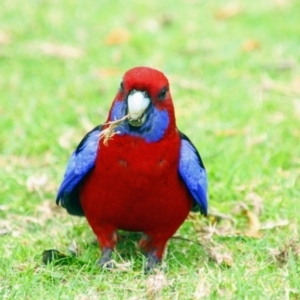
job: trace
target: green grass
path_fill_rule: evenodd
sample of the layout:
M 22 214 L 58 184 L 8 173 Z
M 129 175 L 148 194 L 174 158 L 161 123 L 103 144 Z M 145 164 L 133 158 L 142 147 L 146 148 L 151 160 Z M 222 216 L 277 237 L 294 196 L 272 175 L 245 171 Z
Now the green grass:
M 300 195 L 300 101 L 299 2 L 294 0 L 237 1 L 230 8 L 225 1 L 152 1 L 148 4 L 138 1 L 17 1 L 4 0 L 1 4 L 0 19 L 0 233 L 0 299 L 9 299 L 179 299 L 300 299 L 299 199 Z M 145 65 L 162 70 L 169 78 L 176 111 L 178 127 L 190 137 L 201 153 L 209 175 L 210 209 L 232 217 L 233 223 L 221 219 L 216 226 L 225 236 L 214 234 L 211 239 L 219 249 L 233 258 L 231 267 L 226 263 L 217 263 L 206 248 L 183 240 L 170 240 L 163 275 L 143 275 L 144 258 L 135 245 L 135 236 L 125 235 L 114 257 L 119 264 L 130 262 L 130 267 L 123 271 L 121 266 L 112 272 L 98 269 L 94 264 L 99 254 L 98 246 L 92 244 L 93 236 L 85 220 L 71 217 L 53 202 L 69 155 L 85 133 L 104 120 L 124 72 L 137 65 Z M 66 253 L 71 240 L 76 241 L 80 250 L 78 261 L 67 265 L 42 265 L 43 250 L 54 248 Z M 236 208 L 239 203 L 247 205 L 246 212 L 254 214 L 260 204 L 262 210 L 257 216 L 262 225 L 287 220 L 287 225 L 261 230 L 259 238 L 247 237 L 245 233 L 251 226 L 248 219 Z M 187 220 L 176 235 L 205 243 L 203 230 L 208 230 L 210 220 L 202 220 L 199 215 L 199 220 Z M 162 276 L 162 287 L 155 296 L 151 291 L 151 280 Z M 117 43 L 111 42 L 113 31 L 117 36 Z

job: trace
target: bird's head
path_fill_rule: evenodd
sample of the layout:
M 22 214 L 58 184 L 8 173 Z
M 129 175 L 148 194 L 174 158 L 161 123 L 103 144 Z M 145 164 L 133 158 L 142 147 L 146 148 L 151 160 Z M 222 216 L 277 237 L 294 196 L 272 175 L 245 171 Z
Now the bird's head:
M 170 92 L 168 80 L 162 72 L 148 67 L 136 67 L 126 72 L 121 83 L 117 94 L 110 111 L 108 121 L 114 121 L 122 118 L 128 114 L 128 118 L 118 126 L 118 131 L 122 134 L 130 134 L 136 136 L 141 136 L 150 142 L 154 142 L 160 140 L 170 126 L 175 125 L 174 109 Z

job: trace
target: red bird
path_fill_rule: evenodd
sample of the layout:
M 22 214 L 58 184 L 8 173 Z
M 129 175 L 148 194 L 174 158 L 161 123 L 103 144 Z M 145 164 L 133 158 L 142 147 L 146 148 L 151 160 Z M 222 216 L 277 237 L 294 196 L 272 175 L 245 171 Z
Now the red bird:
M 176 128 L 176 124 L 173 104 L 167 78 L 160 71 L 146 67 L 136 67 L 126 72 L 109 113 L 106 123 L 95 128 L 85 136 L 69 160 L 63 181 L 59 189 L 56 202 L 62 205 L 72 215 L 85 216 L 98 239 L 102 252 L 102 256 L 98 262 L 101 266 L 108 265 L 114 248 L 117 242 L 117 231 L 122 230 L 138 232 L 144 232 L 139 244 L 147 257 L 147 263 L 146 270 L 150 270 L 160 261 L 167 242 L 185 220 L 191 210 L 207 215 L 207 175 L 199 154 L 190 140 Z M 109 129 L 110 123 L 120 119 L 124 120 L 114 129 L 113 136 L 103 139 L 101 135 Z

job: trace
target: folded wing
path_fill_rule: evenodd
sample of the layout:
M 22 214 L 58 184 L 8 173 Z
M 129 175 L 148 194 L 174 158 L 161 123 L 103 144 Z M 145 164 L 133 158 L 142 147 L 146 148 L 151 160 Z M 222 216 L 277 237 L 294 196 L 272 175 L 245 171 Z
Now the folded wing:
M 198 151 L 186 135 L 180 132 L 181 142 L 180 154 L 179 169 L 179 173 L 181 177 L 185 183 L 191 194 L 193 196 L 194 204 L 192 208 L 193 211 L 200 211 L 202 214 L 207 215 L 208 204 L 207 201 L 207 188 L 208 184 L 206 171 Z
M 99 145 L 99 139 L 101 130 L 101 126 L 97 126 L 85 136 L 71 156 L 68 162 L 65 173 L 63 181 L 58 191 L 56 202 L 57 204 L 61 203 L 61 204 L 70 214 L 80 216 L 85 216 L 81 206 L 79 198 L 79 186 L 82 181 L 92 168 L 94 167 L 98 149 Z

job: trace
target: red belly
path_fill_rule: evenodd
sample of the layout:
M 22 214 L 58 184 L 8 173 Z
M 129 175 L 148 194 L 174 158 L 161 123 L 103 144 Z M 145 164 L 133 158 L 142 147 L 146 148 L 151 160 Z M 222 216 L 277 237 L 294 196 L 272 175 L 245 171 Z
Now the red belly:
M 175 133 L 173 139 L 157 143 L 148 144 L 139 138 L 124 136 L 116 136 L 105 146 L 101 144 L 95 167 L 85 181 L 81 189 L 80 199 L 85 214 L 95 233 L 99 227 L 107 227 L 132 231 L 140 231 L 148 233 L 156 232 L 160 230 L 173 234 L 186 218 L 192 205 L 192 199 L 184 183 L 179 176 L 178 168 L 180 140 Z

